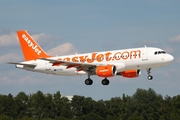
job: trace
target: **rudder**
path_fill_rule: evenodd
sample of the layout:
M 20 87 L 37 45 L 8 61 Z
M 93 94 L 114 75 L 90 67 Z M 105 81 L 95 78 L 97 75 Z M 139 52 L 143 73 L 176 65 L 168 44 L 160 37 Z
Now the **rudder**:
M 19 40 L 22 50 L 24 57 L 25 60 L 27 61 L 31 60 L 35 60 L 39 58 L 45 58 L 52 57 L 45 53 L 44 51 L 35 41 L 27 32 L 28 31 L 22 30 L 21 31 L 17 31 L 17 33 Z

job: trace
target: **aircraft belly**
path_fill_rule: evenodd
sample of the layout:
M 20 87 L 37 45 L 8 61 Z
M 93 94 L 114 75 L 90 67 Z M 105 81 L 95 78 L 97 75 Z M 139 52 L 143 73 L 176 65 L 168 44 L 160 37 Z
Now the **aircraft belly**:
M 83 75 L 86 74 L 85 72 L 81 71 L 77 71 L 77 69 L 75 68 L 67 68 L 67 66 L 55 66 L 51 67 L 51 69 L 52 73 L 56 75 L 69 76 Z

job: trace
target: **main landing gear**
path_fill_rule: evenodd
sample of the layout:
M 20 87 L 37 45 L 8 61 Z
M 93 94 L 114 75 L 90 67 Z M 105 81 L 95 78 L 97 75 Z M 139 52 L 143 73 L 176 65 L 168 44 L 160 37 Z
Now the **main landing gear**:
M 110 81 L 106 78 L 102 80 L 102 84 L 105 85 L 109 85 L 110 82 L 108 82 Z
M 88 78 L 85 80 L 85 84 L 88 85 L 92 85 L 93 84 L 93 80 L 90 78 L 91 72 L 89 70 L 88 74 Z M 107 85 L 111 82 L 106 78 L 104 78 L 101 83 L 104 85 Z
M 148 80 L 152 80 L 154 78 L 152 77 L 154 76 L 150 75 L 151 71 L 151 68 L 149 68 L 148 70 L 147 68 L 148 78 L 147 76 Z
M 88 85 L 92 85 L 93 84 L 93 80 L 89 78 L 85 80 L 85 84 Z
M 89 70 L 88 73 L 88 79 L 85 80 L 85 84 L 88 85 L 92 85 L 93 84 L 93 80 L 91 79 L 90 78 L 91 72 L 93 72 Z
M 88 85 L 92 85 L 93 84 L 93 80 L 89 78 L 85 80 L 85 84 Z M 110 81 L 106 78 L 104 78 L 101 83 L 104 85 L 109 85 Z

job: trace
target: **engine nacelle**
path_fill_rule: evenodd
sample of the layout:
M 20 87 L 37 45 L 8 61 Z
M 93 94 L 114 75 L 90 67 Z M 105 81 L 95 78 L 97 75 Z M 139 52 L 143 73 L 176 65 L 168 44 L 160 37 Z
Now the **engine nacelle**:
M 108 65 L 106 66 L 97 66 L 96 69 L 96 74 L 100 77 L 111 77 L 115 75 L 116 75 L 117 71 L 116 66 L 112 65 Z
M 127 70 L 123 72 L 120 74 L 124 77 L 129 78 L 133 78 L 138 77 L 141 73 L 141 71 L 139 70 Z

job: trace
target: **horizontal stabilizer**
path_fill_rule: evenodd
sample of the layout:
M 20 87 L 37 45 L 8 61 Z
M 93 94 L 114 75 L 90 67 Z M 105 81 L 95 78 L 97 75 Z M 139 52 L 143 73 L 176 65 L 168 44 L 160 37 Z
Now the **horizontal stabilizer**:
M 22 65 L 31 67 L 35 67 L 37 65 L 35 64 L 24 63 L 12 62 L 8 62 L 8 64 L 9 64 Z

